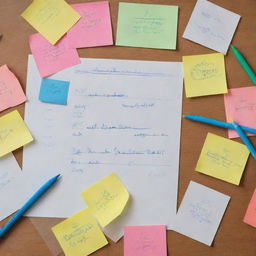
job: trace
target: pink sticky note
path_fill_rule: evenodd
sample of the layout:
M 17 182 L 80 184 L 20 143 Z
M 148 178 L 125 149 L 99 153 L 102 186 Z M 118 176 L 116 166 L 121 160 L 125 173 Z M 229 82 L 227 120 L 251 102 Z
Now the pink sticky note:
M 248 224 L 254 227 L 256 227 L 256 190 L 255 188 L 253 195 L 251 199 L 248 207 L 243 221 Z
M 110 17 L 109 2 L 107 1 L 100 2 L 95 2 L 76 4 L 70 5 L 80 14 L 81 18 L 68 32 L 67 36 L 69 47 L 74 48 L 92 47 L 99 46 L 113 45 L 113 41 L 111 21 Z
M 64 69 L 81 63 L 79 56 L 76 49 L 72 49 L 67 46 L 67 40 L 65 36 L 55 45 L 51 45 L 44 37 L 38 33 L 30 36 L 29 41 L 31 51 L 33 55 L 40 74 L 43 77 L 45 77 L 55 73 Z
M 26 97 L 17 78 L 15 76 L 8 68 L 7 65 L 4 65 L 0 67 L 0 111 L 2 111 L 11 107 L 16 106 L 26 101 Z
M 166 225 L 151 225 L 149 226 L 126 226 L 124 230 L 124 256 L 167 256 L 166 233 Z
M 256 128 L 256 87 L 244 87 L 242 88 L 231 89 L 227 91 L 229 93 L 224 95 L 224 99 L 226 115 L 227 122 L 230 122 L 235 121 L 241 125 L 246 126 L 253 128 Z M 233 130 L 229 130 L 228 133 L 229 138 L 232 138 L 239 137 L 237 133 Z M 248 134 L 251 135 L 253 134 Z

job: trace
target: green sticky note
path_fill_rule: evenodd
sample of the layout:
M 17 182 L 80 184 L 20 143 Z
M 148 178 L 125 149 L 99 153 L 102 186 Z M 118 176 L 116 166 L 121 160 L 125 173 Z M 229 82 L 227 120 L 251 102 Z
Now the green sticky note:
M 125 3 L 119 3 L 117 34 L 116 45 L 125 46 L 142 47 L 147 48 L 170 49 L 176 49 L 177 30 L 178 16 L 178 6 L 158 5 L 147 4 Z

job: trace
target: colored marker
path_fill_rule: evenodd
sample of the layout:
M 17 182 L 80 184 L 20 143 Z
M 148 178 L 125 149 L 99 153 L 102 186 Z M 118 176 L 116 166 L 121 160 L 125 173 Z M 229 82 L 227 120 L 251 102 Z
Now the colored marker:
M 251 79 L 254 85 L 256 85 L 256 76 L 254 72 L 247 62 L 245 58 L 243 56 L 235 46 L 231 45 L 231 48 L 236 58 L 239 62 L 240 64 L 248 75 L 250 79 Z
M 256 158 L 256 152 L 254 147 L 251 143 L 247 136 L 246 135 L 242 130 L 240 126 L 235 122 L 232 123 L 232 124 L 238 134 L 243 142 L 244 142 L 248 149 L 251 153 L 254 158 L 255 160 Z
M 60 175 L 60 174 L 50 179 L 44 184 L 40 187 L 38 191 L 36 191 L 26 203 L 17 211 L 13 217 L 11 217 L 9 221 L 1 228 L 0 229 L 0 238 L 4 236 L 10 229 L 24 214 L 45 192 L 57 181 Z
M 234 125 L 233 127 L 232 123 L 229 123 L 205 117 L 193 115 L 184 115 L 184 117 L 193 121 L 204 123 L 220 127 L 228 129 L 232 129 L 235 130 Z M 256 134 L 256 129 L 244 126 L 240 126 L 243 131 L 246 132 Z

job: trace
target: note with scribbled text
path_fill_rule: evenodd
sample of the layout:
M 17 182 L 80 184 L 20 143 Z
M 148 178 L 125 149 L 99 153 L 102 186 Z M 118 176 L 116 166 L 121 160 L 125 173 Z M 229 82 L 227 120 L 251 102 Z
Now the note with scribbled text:
M 239 185 L 246 163 L 249 156 L 249 151 L 245 145 L 222 137 L 211 133 L 208 133 L 196 167 L 196 171 L 206 174 L 211 176 L 231 183 L 237 185 Z
M 183 69 L 185 85 L 186 97 L 193 97 L 211 95 L 227 93 L 227 88 L 225 68 L 224 57 L 223 53 L 215 53 L 211 54 L 200 55 L 186 56 L 182 56 L 183 64 Z
M 237 14 L 225 9 L 206 0 L 198 0 L 193 11 L 188 24 L 183 35 L 183 37 L 192 41 L 200 44 L 216 51 L 226 54 L 230 43 L 235 32 L 237 26 L 241 16 Z
M 192 181 L 191 180 L 184 196 L 181 204 L 174 222 L 174 231 L 175 231 L 191 238 L 207 245 L 211 246 L 216 233 L 227 206 L 230 199 L 230 196 L 221 193 L 217 191 Z

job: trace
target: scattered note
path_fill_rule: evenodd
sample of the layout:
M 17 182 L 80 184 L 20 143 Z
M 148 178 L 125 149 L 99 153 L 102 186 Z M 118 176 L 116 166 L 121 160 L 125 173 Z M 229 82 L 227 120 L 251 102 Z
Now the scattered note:
M 183 37 L 190 40 L 200 44 L 204 46 L 222 53 L 226 54 L 230 43 L 237 26 L 241 16 L 225 9 L 206 0 L 198 0 L 193 11 L 188 24 L 183 35 Z
M 21 170 L 13 154 L 8 154 L 1 158 L 0 159 L 0 193 L 3 193 L 4 189 L 9 186 L 9 184 L 13 182 L 14 179 L 22 174 Z
M 177 32 L 178 16 L 178 6 L 158 5 L 147 4 L 127 3 L 119 3 L 118 21 L 117 30 L 117 36 L 116 45 L 123 46 L 128 46 L 149 48 L 170 49 L 176 49 Z
M 61 246 L 66 256 L 83 256 L 88 255 L 103 247 L 108 244 L 108 242 L 96 221 L 93 217 L 89 209 L 87 208 L 73 215 L 67 219 L 51 228 L 53 232 Z
M 129 197 L 129 193 L 124 186 L 121 181 L 114 172 L 90 187 L 85 190 L 81 194 L 87 205 L 91 210 L 98 221 L 102 227 L 106 226 L 116 218 L 121 215 L 128 201 Z
M 81 18 L 75 26 L 68 31 L 67 35 L 68 43 L 69 47 L 76 48 L 91 47 L 102 46 L 113 45 L 112 27 L 111 22 L 109 6 L 109 1 L 102 1 L 100 2 L 94 2 L 75 4 L 71 5 L 81 16 Z
M 244 218 L 243 221 L 249 225 L 250 225 L 256 228 L 256 189 L 255 189 L 252 197 L 250 201 Z
M 17 205 L 16 197 L 15 196 L 16 190 L 10 190 L 10 187 L 12 187 L 16 180 L 21 176 L 22 176 L 22 172 L 13 154 L 8 154 L 1 158 L 0 159 L 0 200 L 4 207 L 1 207 L 0 214 L 0 221 L 7 217 L 17 210 L 19 209 L 19 205 Z M 8 205 L 4 204 L 4 198 L 5 198 L 8 197 L 8 200 L 12 202 L 12 203 Z
M 239 185 L 241 177 L 243 173 L 249 154 L 247 147 L 243 144 L 215 135 L 211 133 L 208 133 L 196 167 L 196 171 L 206 174 L 211 176 L 231 183 L 237 185 Z
M 29 41 L 31 51 L 35 59 L 41 77 L 45 77 L 67 68 L 81 63 L 79 56 L 76 49 L 70 48 L 67 45 L 67 41 L 66 37 L 62 38 L 57 44 L 53 46 L 38 33 L 30 36 Z
M 8 68 L 7 65 L 4 65 L 0 67 L 0 111 L 16 106 L 26 101 L 26 97 L 17 78 L 15 76 Z
M 80 15 L 68 4 L 63 0 L 37 0 L 32 2 L 30 6 L 23 12 L 21 16 L 28 22 L 46 39 L 52 44 L 55 44 L 74 24 L 80 19 Z
M 150 225 L 148 226 L 126 226 L 124 229 L 124 256 L 167 256 L 167 252 L 166 231 L 166 225 Z
M 0 118 L 0 157 L 1 157 L 33 141 L 33 139 L 31 135 L 22 118 L 17 110 L 15 110 L 1 117 Z
M 185 86 L 186 93 L 186 97 L 195 97 L 200 96 L 220 94 L 227 93 L 227 87 L 225 70 L 224 55 L 221 53 L 215 53 L 211 54 L 200 55 L 188 56 L 183 56 L 182 61 L 183 59 L 183 67 Z
M 175 231 L 191 238 L 207 245 L 211 246 L 219 225 L 223 216 L 229 201 L 230 197 L 226 195 L 207 187 L 192 181 L 190 183 L 184 196 L 181 204 L 178 211 L 176 218 L 174 222 L 174 231 Z
M 68 93 L 69 87 L 70 82 L 66 81 L 57 80 L 51 79 L 42 79 L 40 90 L 39 99 L 40 101 L 49 103 L 65 105 L 67 104 Z
M 231 89 L 228 90 L 228 94 L 224 95 L 224 99 L 226 116 L 227 122 L 232 122 L 233 120 L 237 122 L 238 124 L 256 129 L 256 87 L 250 86 L 252 87 L 247 87 Z M 228 130 L 228 134 L 229 138 L 235 138 L 240 136 L 233 130 Z M 250 135 L 254 135 L 252 134 L 247 134 Z

